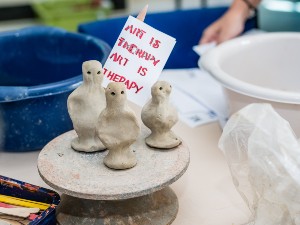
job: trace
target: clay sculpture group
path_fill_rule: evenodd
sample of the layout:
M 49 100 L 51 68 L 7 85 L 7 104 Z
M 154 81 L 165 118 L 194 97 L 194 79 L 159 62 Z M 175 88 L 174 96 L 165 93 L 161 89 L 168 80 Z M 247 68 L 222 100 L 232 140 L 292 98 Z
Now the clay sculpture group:
M 123 83 L 119 83 L 113 82 L 109 83 L 105 90 L 102 86 L 103 75 L 101 62 L 94 60 L 84 62 L 82 66 L 83 78 L 83 83 L 71 93 L 68 99 L 68 109 L 77 137 L 71 142 L 71 146 L 75 151 L 90 152 L 100 151 L 107 149 L 108 153 L 104 159 L 104 164 L 109 168 L 118 170 L 132 168 L 137 164 L 137 160 L 131 146 L 137 139 L 140 133 L 140 126 L 135 113 L 131 110 L 127 104 L 126 87 Z M 171 130 L 178 120 L 176 109 L 169 103 L 169 98 L 172 88 L 168 82 L 162 81 L 158 81 L 153 86 L 151 90 L 152 97 L 148 103 L 143 107 L 141 117 L 144 124 L 151 130 L 151 134 L 145 139 L 146 144 L 152 148 L 165 149 L 171 149 L 176 147 L 181 144 L 181 141 Z

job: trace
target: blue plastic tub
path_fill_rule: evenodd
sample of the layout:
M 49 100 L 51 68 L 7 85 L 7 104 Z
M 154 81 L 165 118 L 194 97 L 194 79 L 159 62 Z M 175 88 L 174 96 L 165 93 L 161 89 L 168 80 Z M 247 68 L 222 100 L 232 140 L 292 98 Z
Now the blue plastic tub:
M 37 186 L 20 181 L 6 177 L 0 175 L 0 194 L 3 195 L 15 197 L 33 201 L 41 202 L 49 204 L 49 208 L 44 211 L 35 219 L 28 225 L 56 225 L 56 219 L 55 214 L 56 208 L 60 201 L 59 195 L 54 191 Z
M 145 22 L 157 29 L 176 38 L 177 42 L 166 64 L 165 68 L 192 68 L 198 67 L 198 63 L 199 57 L 192 49 L 193 46 L 198 44 L 200 38 L 205 28 L 224 14 L 228 8 L 226 7 L 217 7 L 213 8 L 207 8 L 184 10 L 177 10 L 168 12 L 154 13 L 148 13 L 146 17 Z M 79 32 L 97 37 L 105 41 L 111 46 L 113 46 L 117 39 L 128 17 L 121 18 L 116 18 L 98 21 L 82 24 L 78 27 Z M 252 18 L 246 22 L 245 31 L 256 27 L 256 18 Z
M 82 81 L 82 71 L 81 66 L 83 61 L 94 59 L 98 60 L 104 63 L 111 49 L 105 42 L 95 38 L 81 34 L 71 33 L 61 29 L 46 27 L 32 27 L 15 31 L 2 33 L 0 35 L 0 129 L 0 137 L 1 142 L 0 149 L 8 151 L 16 151 L 21 152 L 40 149 L 51 140 L 62 133 L 72 129 L 72 124 L 67 111 L 67 97 Z

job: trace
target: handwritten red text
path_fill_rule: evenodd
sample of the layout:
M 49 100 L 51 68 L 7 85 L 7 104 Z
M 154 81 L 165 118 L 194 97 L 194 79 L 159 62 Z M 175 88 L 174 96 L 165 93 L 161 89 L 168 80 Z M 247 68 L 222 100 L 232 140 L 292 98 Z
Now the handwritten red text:
M 122 47 L 132 54 L 137 56 L 142 59 L 146 59 L 144 60 L 149 61 L 155 66 L 160 62 L 160 60 L 155 58 L 155 56 L 150 53 L 147 52 L 139 48 L 137 45 L 128 43 L 125 39 L 121 37 L 118 42 L 118 46 Z

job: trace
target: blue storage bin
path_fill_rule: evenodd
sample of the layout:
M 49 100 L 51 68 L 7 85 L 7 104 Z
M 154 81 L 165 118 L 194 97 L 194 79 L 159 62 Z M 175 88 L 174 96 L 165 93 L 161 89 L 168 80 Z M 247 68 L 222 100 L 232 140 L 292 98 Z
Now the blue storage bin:
M 191 68 L 198 67 L 197 63 L 200 57 L 191 48 L 198 43 L 204 29 L 213 22 L 224 14 L 228 8 L 226 7 L 217 7 L 215 8 L 206 8 L 187 10 L 178 10 L 169 12 L 155 13 L 148 13 L 144 22 L 155 28 L 177 39 L 177 42 L 166 64 L 165 68 Z M 92 35 L 105 41 L 111 46 L 113 46 L 117 39 L 127 19 L 127 17 L 110 19 L 83 24 L 80 25 L 78 29 L 81 33 Z M 252 18 L 246 22 L 245 31 L 256 27 L 256 18 Z
M 72 129 L 72 124 L 67 111 L 67 96 L 82 82 L 82 62 L 88 60 L 95 59 L 104 63 L 111 49 L 105 42 L 89 36 L 76 33 L 72 33 L 61 29 L 40 26 L 42 27 L 32 27 L 9 32 L 0 33 L 0 144 L 0 148 L 9 151 L 16 151 L 21 152 L 40 149 L 51 140 L 62 133 Z
M 37 186 L 20 181 L 6 177 L 0 175 L 0 194 L 29 200 L 34 201 L 50 204 L 49 208 L 43 211 L 40 216 L 34 219 L 29 225 L 56 225 L 56 221 L 55 212 L 56 208 L 60 201 L 60 197 L 56 192 Z

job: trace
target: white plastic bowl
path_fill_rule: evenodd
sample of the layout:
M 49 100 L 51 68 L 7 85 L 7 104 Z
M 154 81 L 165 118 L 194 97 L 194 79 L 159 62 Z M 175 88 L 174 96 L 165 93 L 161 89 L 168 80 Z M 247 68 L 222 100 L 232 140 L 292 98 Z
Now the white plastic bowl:
M 228 99 L 230 115 L 248 104 L 256 102 L 264 102 L 271 103 L 280 115 L 287 120 L 288 120 L 296 135 L 300 138 L 300 33 L 268 33 L 256 35 L 245 36 L 231 40 L 220 45 L 207 53 L 201 58 L 199 63 L 200 67 L 207 71 L 224 86 L 224 90 Z

